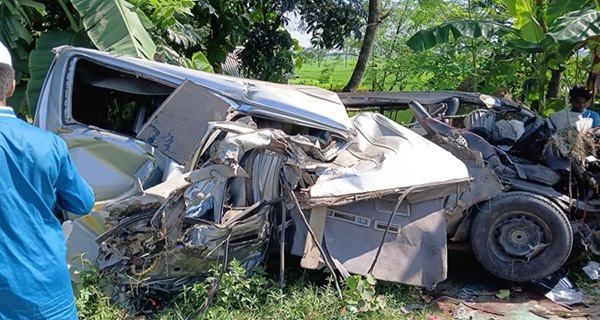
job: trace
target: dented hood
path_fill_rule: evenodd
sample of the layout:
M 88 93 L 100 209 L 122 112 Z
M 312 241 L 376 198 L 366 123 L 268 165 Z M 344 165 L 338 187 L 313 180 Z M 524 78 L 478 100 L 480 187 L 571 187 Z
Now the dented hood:
M 320 167 L 320 176 L 310 191 L 311 198 L 338 198 L 350 195 L 362 195 L 370 193 L 379 193 L 394 190 L 402 190 L 412 186 L 422 186 L 426 188 L 431 188 L 437 185 L 468 181 L 470 177 L 466 165 L 460 160 L 447 151 L 410 130 L 377 113 L 361 113 L 351 119 L 356 132 L 356 136 L 348 148 L 341 151 L 335 160 Z

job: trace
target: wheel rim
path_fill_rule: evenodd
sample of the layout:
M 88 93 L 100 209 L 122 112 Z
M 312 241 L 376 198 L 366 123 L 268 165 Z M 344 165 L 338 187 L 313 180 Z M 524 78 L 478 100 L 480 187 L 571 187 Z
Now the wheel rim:
M 491 229 L 489 242 L 493 253 L 497 258 L 503 261 L 510 262 L 516 260 L 526 262 L 543 251 L 545 247 L 551 243 L 552 235 L 549 226 L 541 219 L 535 215 L 524 211 L 512 211 L 499 216 L 494 222 Z

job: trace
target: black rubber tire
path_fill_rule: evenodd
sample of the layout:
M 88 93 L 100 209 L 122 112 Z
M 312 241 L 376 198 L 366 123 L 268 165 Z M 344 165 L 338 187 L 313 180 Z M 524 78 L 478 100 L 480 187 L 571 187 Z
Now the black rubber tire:
M 512 281 L 521 282 L 536 280 L 551 274 L 560 268 L 568 258 L 573 244 L 573 233 L 568 219 L 559 207 L 544 197 L 529 192 L 508 192 L 481 204 L 475 215 L 470 231 L 472 248 L 476 257 L 485 269 L 497 277 Z M 546 245 L 534 254 L 535 250 L 530 249 L 539 244 Z

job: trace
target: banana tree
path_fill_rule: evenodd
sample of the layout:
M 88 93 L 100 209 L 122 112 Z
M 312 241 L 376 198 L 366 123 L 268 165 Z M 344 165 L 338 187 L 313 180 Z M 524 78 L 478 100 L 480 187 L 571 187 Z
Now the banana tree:
M 18 2 L 15 0 L 2 0 L 0 3 L 0 41 L 6 45 L 10 50 L 12 54 L 13 66 L 16 72 L 17 83 L 20 84 L 20 80 L 23 74 L 28 74 L 28 64 L 29 52 L 34 40 L 33 36 L 27 29 L 22 26 L 29 25 L 39 18 L 44 9 L 44 5 L 39 2 L 27 0 Z M 20 85 L 15 93 L 9 103 L 15 106 L 15 110 L 18 114 L 21 105 L 20 101 L 23 101 L 25 96 L 25 85 Z
M 414 51 L 421 51 L 451 41 L 451 37 L 456 38 L 464 37 L 475 39 L 480 37 L 507 36 L 513 39 L 508 43 L 515 49 L 532 55 L 538 65 L 536 78 L 538 84 L 541 112 L 545 105 L 545 95 L 547 83 L 547 72 L 550 67 L 557 73 L 561 72 L 565 61 L 579 48 L 586 45 L 589 41 L 600 34 L 600 16 L 599 5 L 586 0 L 551 1 L 544 12 L 543 0 L 538 0 L 535 5 L 529 0 L 503 0 L 512 17 L 512 28 L 493 21 L 476 21 L 466 20 L 450 22 L 424 30 L 419 31 L 407 41 L 407 45 Z M 556 86 L 561 86 L 559 82 L 547 89 L 556 91 Z
M 134 8 L 129 2 L 122 0 L 71 0 L 71 2 L 76 9 L 81 18 L 87 34 L 97 48 L 103 51 L 130 56 L 153 60 L 156 47 L 150 36 L 142 24 Z
M 49 12 L 45 2 L 30 0 L 1 0 L 0 5 L 0 40 L 7 44 L 17 59 L 15 66 L 19 74 L 29 74 L 30 78 L 27 84 L 27 104 L 29 108 L 30 115 L 34 113 L 40 88 L 53 56 L 51 48 L 62 45 L 73 45 L 95 47 L 103 51 L 148 59 L 153 59 L 156 46 L 142 24 L 132 5 L 124 0 L 61 0 L 57 1 L 63 12 Z M 43 30 L 34 29 L 40 22 L 47 23 L 58 16 L 66 17 L 68 21 L 68 27 L 56 30 L 51 28 Z M 13 101 L 13 105 L 19 106 Z
M 586 1 L 571 1 L 555 2 L 549 4 L 545 15 L 538 14 L 537 18 L 530 16 L 526 19 L 522 19 L 536 22 L 521 27 L 523 38 L 511 40 L 510 44 L 514 49 L 531 54 L 537 59 L 538 70 L 535 78 L 538 85 L 540 105 L 542 113 L 546 104 L 546 99 L 559 98 L 562 79 L 562 74 L 565 69 L 566 61 L 581 48 L 589 47 L 600 32 L 600 12 L 595 5 L 591 5 Z M 549 81 L 547 75 L 549 70 L 551 74 Z M 518 21 L 522 24 L 528 22 Z

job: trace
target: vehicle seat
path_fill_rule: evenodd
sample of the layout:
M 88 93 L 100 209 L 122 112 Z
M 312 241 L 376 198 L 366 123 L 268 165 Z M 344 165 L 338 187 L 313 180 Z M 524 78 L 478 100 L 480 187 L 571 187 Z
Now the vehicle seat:
M 546 121 L 543 117 L 537 115 L 525 121 L 525 131 L 521 137 L 515 142 L 511 148 L 510 152 L 521 156 L 537 163 L 540 163 L 543 157 L 544 149 L 546 144 L 553 134 Z
M 478 110 L 471 111 L 465 118 L 463 122 L 465 129 L 478 135 L 482 137 L 487 140 L 487 139 L 491 138 L 496 119 L 495 113 L 490 111 L 486 109 L 476 109 Z
M 428 138 L 432 138 L 437 134 L 447 138 L 449 138 L 457 132 L 466 140 L 468 149 L 480 152 L 484 161 L 488 162 L 494 169 L 499 168 L 502 164 L 500 159 L 493 146 L 480 136 L 466 130 L 461 130 L 430 116 L 422 105 L 415 101 L 410 101 L 409 106 L 424 129 L 427 133 Z
M 422 106 L 430 117 L 440 118 L 446 115 L 455 115 L 459 107 L 460 103 L 459 98 L 454 97 L 445 102 L 437 104 L 422 105 Z M 414 129 L 420 129 L 421 125 L 418 122 L 418 118 L 415 116 L 413 116 L 409 128 Z

